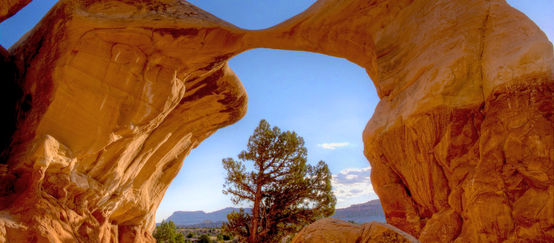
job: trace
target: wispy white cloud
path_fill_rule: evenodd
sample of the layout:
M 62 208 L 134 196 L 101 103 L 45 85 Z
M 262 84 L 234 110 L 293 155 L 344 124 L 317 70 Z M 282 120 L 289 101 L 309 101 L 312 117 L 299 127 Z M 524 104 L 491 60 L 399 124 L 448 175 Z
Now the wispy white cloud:
M 336 148 L 349 146 L 351 144 L 348 142 L 342 142 L 338 143 L 328 143 L 318 144 L 318 146 L 324 149 L 335 150 Z
M 365 168 L 351 168 L 345 169 L 336 174 L 333 175 L 332 181 L 333 191 L 336 197 L 337 197 L 338 203 L 350 201 L 351 199 L 363 197 L 364 198 L 375 197 L 375 193 L 372 187 L 370 179 L 370 174 L 371 170 L 370 166 Z
M 344 169 L 337 174 L 333 175 L 333 179 L 337 182 L 335 183 L 347 185 L 359 183 L 371 183 L 370 180 L 370 175 L 371 169 L 369 166 L 365 168 L 350 168 Z

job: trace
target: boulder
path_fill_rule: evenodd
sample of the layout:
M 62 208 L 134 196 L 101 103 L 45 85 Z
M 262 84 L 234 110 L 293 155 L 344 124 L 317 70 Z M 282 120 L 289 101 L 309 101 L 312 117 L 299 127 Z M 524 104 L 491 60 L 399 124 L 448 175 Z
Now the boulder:
M 350 223 L 339 219 L 331 218 L 324 218 L 313 223 L 303 228 L 293 239 L 292 243 L 343 243 L 357 242 L 362 243 L 415 243 L 419 241 L 412 236 L 404 232 L 393 226 L 375 221 L 361 225 Z

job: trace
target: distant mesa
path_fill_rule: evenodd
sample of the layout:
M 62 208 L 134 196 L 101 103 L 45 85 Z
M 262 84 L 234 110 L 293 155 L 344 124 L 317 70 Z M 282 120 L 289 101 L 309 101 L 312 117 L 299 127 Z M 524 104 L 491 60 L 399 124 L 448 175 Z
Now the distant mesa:
M 358 223 L 364 223 L 374 221 L 382 222 L 386 222 L 385 217 L 383 209 L 379 200 L 372 200 L 365 203 L 358 204 L 354 204 L 346 208 L 336 209 L 333 218 L 341 219 L 346 221 Z
M 226 215 L 234 211 L 239 211 L 241 208 L 229 207 L 223 209 L 207 213 L 203 211 L 177 211 L 172 214 L 167 220 L 173 221 L 176 225 L 181 226 L 211 227 L 206 225 L 219 225 L 220 226 L 222 222 L 226 222 L 227 220 Z M 244 209 L 248 212 L 252 210 L 249 208 Z M 219 227 L 215 226 L 213 227 Z
M 223 222 L 227 222 L 226 215 L 234 211 L 239 211 L 241 208 L 228 207 L 223 209 L 207 213 L 203 211 L 176 211 L 169 217 L 166 219 L 173 221 L 178 226 L 207 228 L 208 227 L 220 227 Z M 383 210 L 379 200 L 373 200 L 359 204 L 355 204 L 345 208 L 336 209 L 333 218 L 341 219 L 346 221 L 358 223 L 364 223 L 373 221 L 386 222 Z M 245 208 L 246 211 L 250 212 L 251 208 Z

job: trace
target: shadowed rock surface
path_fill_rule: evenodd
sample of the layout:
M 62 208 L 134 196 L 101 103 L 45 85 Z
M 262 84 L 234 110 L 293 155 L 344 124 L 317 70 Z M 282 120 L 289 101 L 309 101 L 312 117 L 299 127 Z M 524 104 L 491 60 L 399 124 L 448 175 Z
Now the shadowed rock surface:
M 345 58 L 365 68 L 372 79 L 381 100 L 363 133 L 365 154 L 372 166 L 372 183 L 382 202 L 387 222 L 417 237 L 423 242 L 447 242 L 554 241 L 554 200 L 554 143 L 552 93 L 554 86 L 554 63 L 552 45 L 541 31 L 525 16 L 501 0 L 344 0 L 320 0 L 304 12 L 272 28 L 258 31 L 246 31 L 233 26 L 183 1 L 61 0 L 35 28 L 7 51 L 0 49 L 0 69 L 6 86 L 15 91 L 2 108 L 12 117 L 3 134 L 11 134 L 11 141 L 3 141 L 0 181 L 8 181 L 0 186 L 0 242 L 60 242 L 65 241 L 98 242 L 119 241 L 152 242 L 155 212 L 170 182 L 176 175 L 186 155 L 204 139 L 220 128 L 238 121 L 246 112 L 247 96 L 240 82 L 227 65 L 227 60 L 242 51 L 260 47 L 317 52 Z M 28 1 L 8 1 L 0 7 L 0 21 L 14 13 Z
M 31 2 L 31 0 L 0 0 L 0 22 L 10 17 L 16 13 L 21 9 Z

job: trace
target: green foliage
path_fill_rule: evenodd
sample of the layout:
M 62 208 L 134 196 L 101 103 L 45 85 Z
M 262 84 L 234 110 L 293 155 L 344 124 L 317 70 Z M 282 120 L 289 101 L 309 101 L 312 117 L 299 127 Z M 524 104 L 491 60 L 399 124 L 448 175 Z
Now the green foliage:
M 177 243 L 184 243 L 185 241 L 184 235 L 182 233 L 178 232 L 177 233 L 177 234 L 175 238 L 174 237 L 174 242 Z
M 210 243 L 211 241 L 208 235 L 204 234 L 198 239 L 198 242 L 201 243 Z
M 217 235 L 217 240 L 220 241 L 227 241 L 232 239 L 232 235 L 230 233 L 226 232 L 222 229 Z
M 177 229 L 175 225 L 172 221 L 164 221 L 158 226 L 157 226 L 153 235 L 157 242 L 170 243 L 183 243 L 185 242 L 184 235 L 176 230 Z
M 240 153 L 237 160 L 230 158 L 223 159 L 223 164 L 227 172 L 226 182 L 224 186 L 224 193 L 230 194 L 235 204 L 245 201 L 253 204 L 252 215 L 242 210 L 227 215 L 228 223 L 224 223 L 223 230 L 233 233 L 243 241 L 256 242 L 275 242 L 289 234 L 297 232 L 304 226 L 316 220 L 333 214 L 336 200 L 331 191 L 331 180 L 332 176 L 325 162 L 321 161 L 315 166 L 307 165 L 307 150 L 304 145 L 304 140 L 294 132 L 288 131 L 283 132 L 277 127 L 272 128 L 267 121 L 262 120 L 247 143 L 247 150 Z M 246 170 L 246 161 L 253 162 L 253 170 Z
M 192 238 L 194 236 L 192 232 L 189 232 L 186 237 L 188 238 Z

